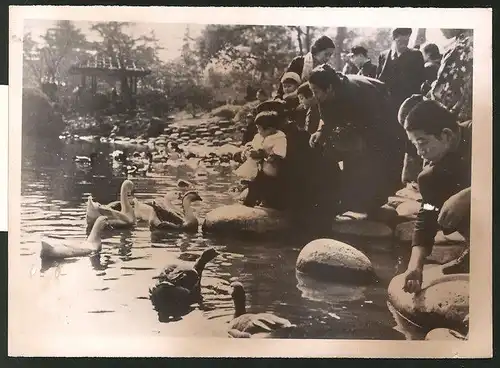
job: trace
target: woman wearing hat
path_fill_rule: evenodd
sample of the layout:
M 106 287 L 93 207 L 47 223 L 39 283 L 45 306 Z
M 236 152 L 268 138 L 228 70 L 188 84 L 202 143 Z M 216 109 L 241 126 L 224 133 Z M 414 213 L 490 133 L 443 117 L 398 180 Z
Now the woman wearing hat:
M 296 73 L 300 78 L 298 85 L 308 80 L 309 76 L 314 68 L 318 65 L 326 63 L 330 60 L 334 53 L 335 49 L 335 45 L 332 39 L 327 36 L 323 35 L 315 41 L 311 47 L 311 50 L 305 55 L 295 57 L 287 67 L 284 74 L 288 72 Z M 284 93 L 282 84 L 281 83 L 277 93 L 277 98 L 283 98 Z
M 337 72 L 325 64 L 314 69 L 309 80 L 310 87 L 319 103 L 320 112 L 323 123 L 311 137 L 310 144 L 314 147 L 322 147 L 324 155 L 335 157 L 343 163 L 338 192 L 339 205 L 335 214 L 351 211 L 370 213 L 386 203 L 388 197 L 401 188 L 401 172 L 403 164 L 405 136 L 404 130 L 392 113 L 388 91 L 383 83 L 374 79 L 357 75 L 347 76 Z

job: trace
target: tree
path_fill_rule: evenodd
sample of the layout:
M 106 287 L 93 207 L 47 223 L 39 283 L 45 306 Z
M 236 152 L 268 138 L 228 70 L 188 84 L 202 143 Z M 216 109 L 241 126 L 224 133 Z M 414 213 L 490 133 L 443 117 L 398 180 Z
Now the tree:
M 415 40 L 414 41 L 414 45 L 412 46 L 421 45 L 422 45 L 426 43 L 426 28 L 418 28 Z
M 348 35 L 348 32 L 346 27 L 337 27 L 337 31 L 335 39 L 335 43 L 337 50 L 336 54 L 335 52 L 334 67 L 335 69 L 340 70 L 342 67 L 342 53 L 345 49 L 344 41 L 345 41 Z
M 34 41 L 31 33 L 25 34 L 23 45 L 23 60 L 26 71 L 31 74 L 28 78 L 40 88 L 47 82 L 54 83 L 67 79 L 68 71 L 71 64 L 85 56 L 89 45 L 84 34 L 70 21 L 58 21 L 55 27 L 47 30 L 45 34 L 41 37 L 42 41 L 41 43 Z
M 312 43 L 313 40 L 318 33 L 325 31 L 328 27 L 320 27 L 308 26 L 304 27 L 300 26 L 291 26 L 290 29 L 296 33 L 296 36 L 300 55 L 303 55 L 311 50 Z
M 91 29 L 99 34 L 101 40 L 93 44 L 94 48 L 98 51 L 98 55 L 110 58 L 115 63 L 120 64 L 119 75 L 120 85 L 123 93 L 126 99 L 131 98 L 131 87 L 127 80 L 127 75 L 125 72 L 125 68 L 130 61 L 134 61 L 137 66 L 141 66 L 149 68 L 152 66 L 159 68 L 160 61 L 158 55 L 160 48 L 158 41 L 153 31 L 150 35 L 145 35 L 135 38 L 128 34 L 125 30 L 132 24 L 129 22 L 97 22 L 92 25 Z

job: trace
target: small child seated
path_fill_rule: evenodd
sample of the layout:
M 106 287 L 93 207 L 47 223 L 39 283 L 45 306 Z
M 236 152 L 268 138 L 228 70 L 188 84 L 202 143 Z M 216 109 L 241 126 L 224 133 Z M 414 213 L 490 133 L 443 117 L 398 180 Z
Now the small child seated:
M 248 182 L 248 193 L 242 204 L 252 207 L 261 202 L 266 206 L 280 209 L 283 205 L 283 197 L 280 192 L 282 192 L 280 182 L 280 169 L 282 162 L 286 155 L 287 147 L 287 142 L 285 134 L 277 128 L 281 125 L 281 118 L 277 112 L 273 111 L 262 111 L 256 116 L 255 121 L 258 131 L 253 140 L 247 144 L 244 155 L 247 160 L 234 172 Z

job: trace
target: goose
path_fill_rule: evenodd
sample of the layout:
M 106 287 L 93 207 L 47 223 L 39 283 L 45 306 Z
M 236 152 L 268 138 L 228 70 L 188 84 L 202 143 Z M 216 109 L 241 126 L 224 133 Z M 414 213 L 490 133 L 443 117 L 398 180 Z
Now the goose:
M 115 210 L 109 206 L 103 205 L 97 202 L 94 202 L 91 194 L 88 198 L 86 216 L 87 225 L 91 225 L 100 216 L 106 216 L 110 224 L 114 227 L 130 227 L 135 225 L 136 220 L 134 208 L 135 203 L 131 198 L 133 192 L 134 186 L 133 182 L 129 180 L 125 180 L 121 185 L 120 198 L 121 211 Z
M 263 336 L 262 333 L 268 335 L 272 332 L 277 330 L 296 327 L 289 320 L 282 318 L 270 313 L 256 313 L 258 314 L 247 313 L 245 305 L 246 301 L 245 291 L 243 285 L 239 282 L 234 282 L 231 284 L 232 290 L 232 296 L 235 309 L 234 318 L 230 323 L 228 331 L 228 336 L 235 338 L 249 338 L 257 334 Z
M 191 206 L 192 203 L 198 201 L 202 201 L 202 199 L 196 191 L 187 191 L 182 198 L 182 213 L 174 207 L 169 202 L 164 200 L 164 204 L 168 206 L 161 206 L 154 202 L 152 203 L 153 211 L 149 220 L 150 228 L 152 230 L 180 230 L 197 232 L 199 223 Z
M 175 263 L 165 266 L 158 276 L 152 278 L 157 281 L 154 286 L 149 289 L 150 300 L 157 311 L 161 309 L 168 309 L 169 306 L 188 306 L 193 302 L 198 300 L 201 296 L 201 288 L 200 284 L 203 271 L 207 263 L 216 257 L 219 253 L 212 247 L 204 251 L 194 264 L 190 262 L 183 261 L 179 263 Z
M 87 239 L 83 243 L 76 245 L 72 245 L 63 243 L 54 239 L 41 239 L 41 248 L 40 257 L 44 259 L 50 258 L 51 259 L 59 259 L 88 256 L 100 251 L 102 246 L 100 234 L 105 227 L 110 225 L 108 219 L 104 216 L 100 216 L 95 222 Z

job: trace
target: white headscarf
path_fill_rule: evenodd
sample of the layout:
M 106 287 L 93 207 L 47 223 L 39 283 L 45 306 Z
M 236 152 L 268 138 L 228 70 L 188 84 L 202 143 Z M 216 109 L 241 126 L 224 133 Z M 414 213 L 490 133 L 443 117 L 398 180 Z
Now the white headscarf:
M 307 81 L 314 67 L 314 63 L 312 54 L 313 53 L 309 52 L 304 56 L 304 64 L 301 77 L 302 82 L 303 82 Z

